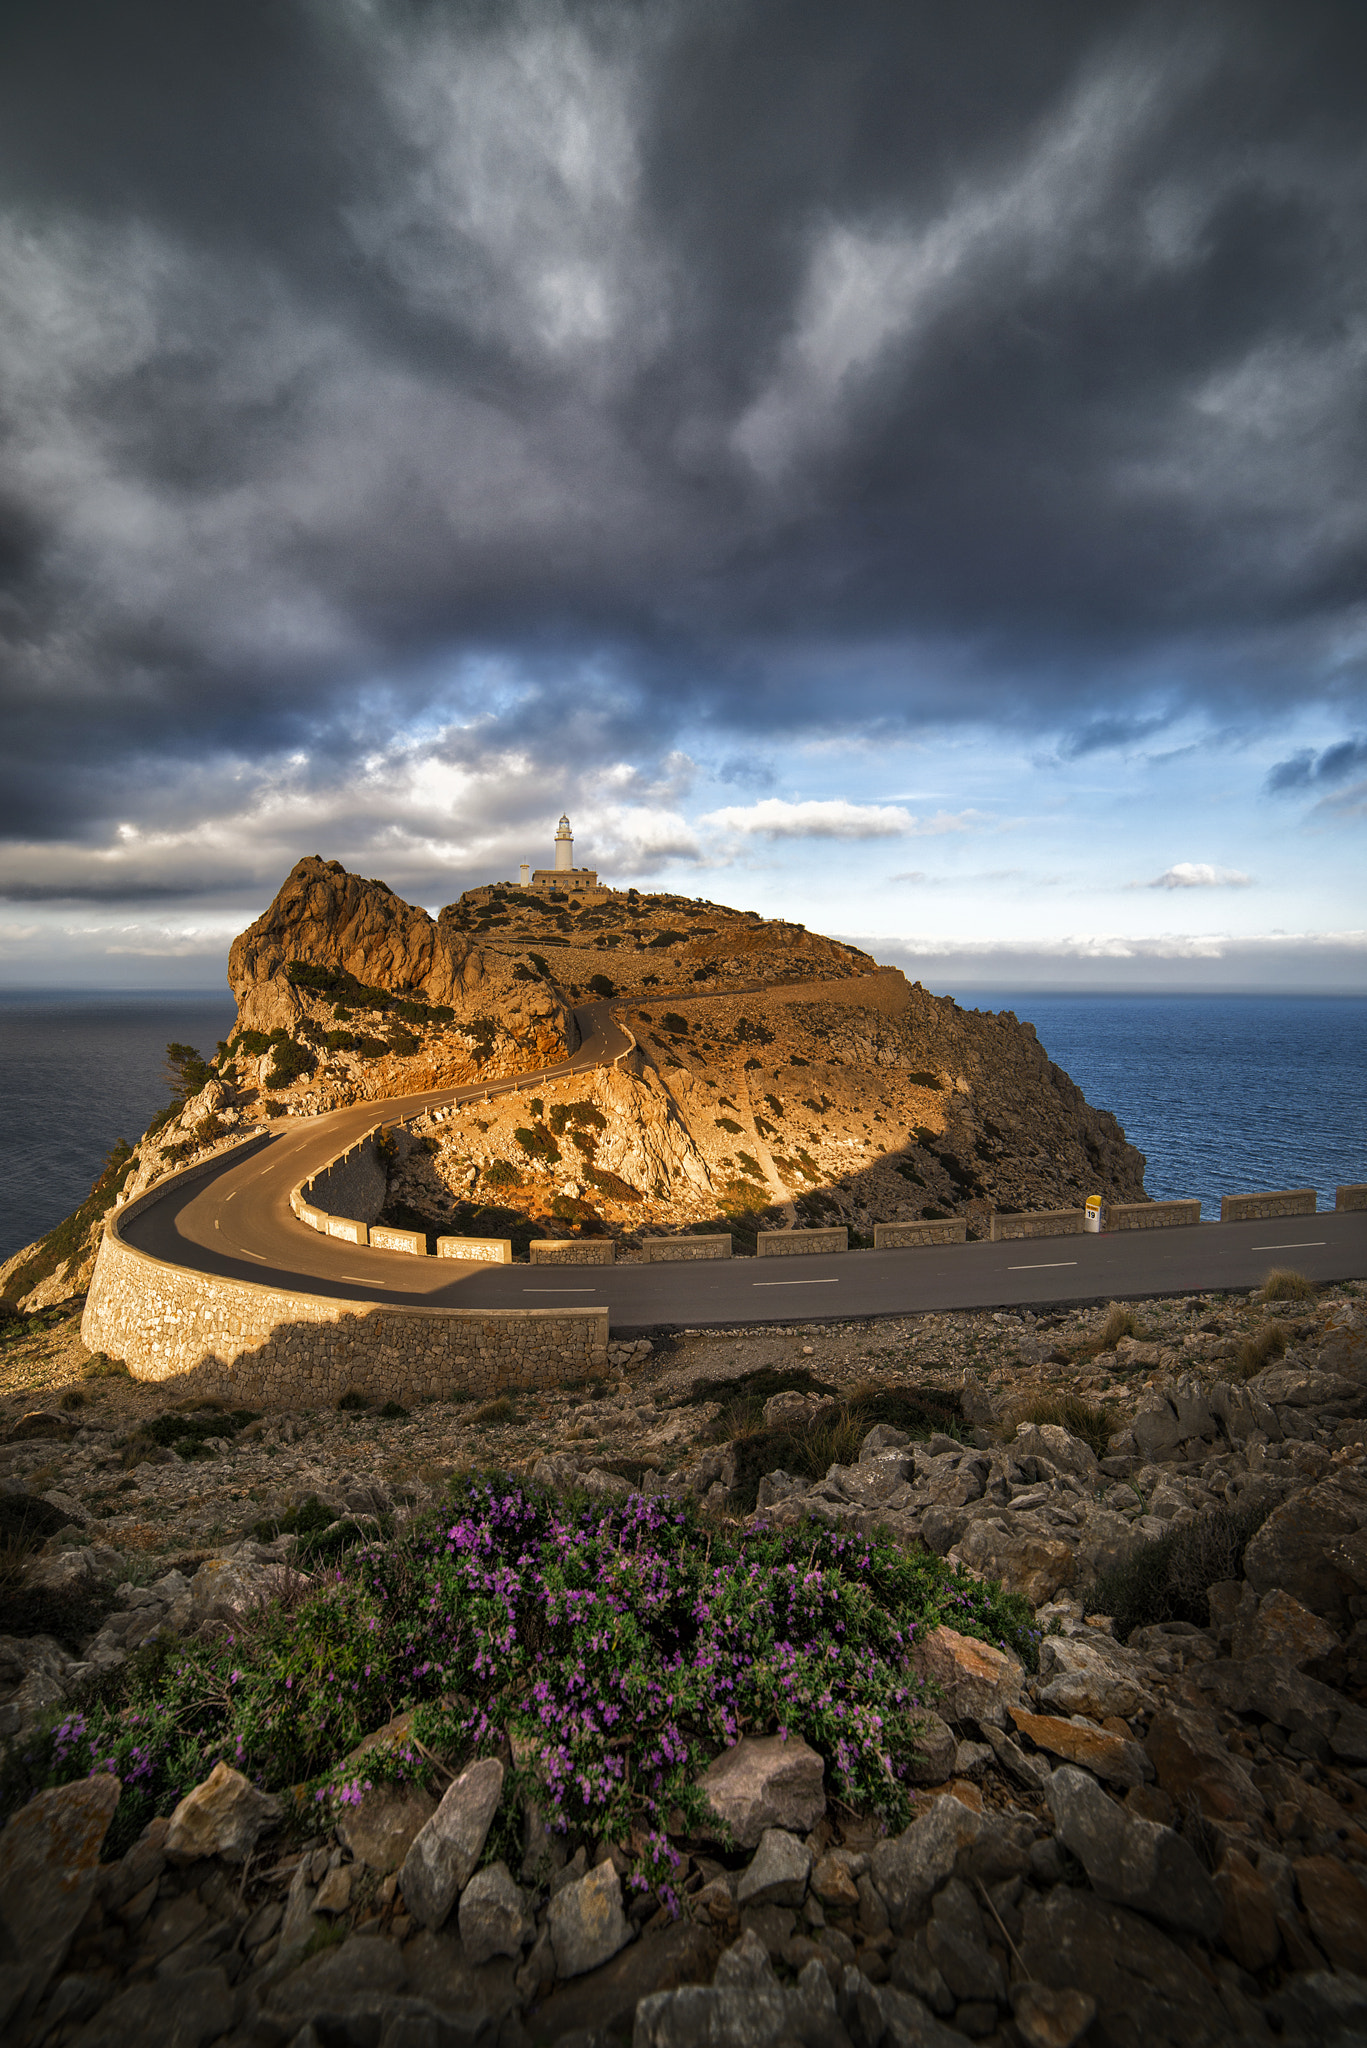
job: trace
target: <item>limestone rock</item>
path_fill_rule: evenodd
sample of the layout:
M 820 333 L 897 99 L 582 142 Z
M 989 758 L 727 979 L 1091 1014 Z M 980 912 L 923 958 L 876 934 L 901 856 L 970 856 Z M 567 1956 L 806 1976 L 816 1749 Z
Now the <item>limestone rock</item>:
M 1097 2009 L 1094 1998 L 1076 1989 L 1055 1990 L 1040 1984 L 1025 1982 L 1013 1986 L 1013 2011 L 1017 2027 L 1029 2048 L 1072 2048 L 1092 2023 Z
M 959 1855 L 977 1842 L 985 1826 L 981 1815 L 950 1795 L 942 1795 L 899 1836 L 876 1842 L 869 1856 L 872 1880 L 886 1905 L 890 1921 L 896 1929 L 953 1873 Z
M 459 1930 L 467 1961 L 475 1966 L 498 1956 L 518 1956 L 534 1928 L 523 1895 L 504 1863 L 500 1861 L 474 1873 L 460 1894 Z
M 252 1851 L 261 1832 L 280 1817 L 280 1801 L 255 1789 L 244 1776 L 220 1760 L 207 1778 L 180 1801 L 172 1815 L 165 1845 L 167 1855 L 174 1861 L 185 1863 L 219 1855 L 226 1861 L 241 1864 Z
M 477 1864 L 502 1792 L 504 1770 L 498 1759 L 484 1758 L 470 1765 L 448 1788 L 435 1812 L 416 1835 L 402 1865 L 400 1885 L 407 1908 L 422 1925 L 433 1929 L 442 1925 Z
M 1011 1708 L 1020 1702 L 1023 1671 L 1016 1657 L 941 1624 L 913 1646 L 912 1663 L 922 1677 L 933 1681 L 944 1695 L 944 1710 L 949 1720 L 970 1720 L 1005 1727 Z
M 811 1853 L 797 1836 L 780 1829 L 769 1829 L 763 1834 L 752 1862 L 740 1877 L 735 1898 L 739 1906 L 771 1904 L 797 1906 L 802 1904 L 812 1863 Z
M 850 1866 L 853 1859 L 848 1851 L 829 1851 L 817 1860 L 811 1872 L 810 1885 L 812 1892 L 823 1905 L 842 1910 L 852 1909 L 857 1905 L 859 1896 Z
M 1222 1907 L 1222 1942 L 1241 1967 L 1254 1974 L 1270 1966 L 1276 1959 L 1281 1946 L 1275 1897 L 1266 1881 L 1247 1859 L 1232 1849 L 1225 1854 L 1213 1880 Z
M 0 2027 L 31 2011 L 59 1967 L 94 1895 L 101 1847 L 121 1794 L 121 1781 L 110 1774 L 99 1773 L 40 1793 L 11 1818 L 0 1840 L 0 1924 L 8 1940 L 0 1956 Z
M 1304 1858 L 1293 1864 L 1297 1886 L 1313 1936 L 1336 1969 L 1367 1975 L 1367 1886 L 1344 1864 L 1329 1855 Z
M 916 1751 L 907 1771 L 908 1782 L 919 1785 L 942 1785 L 953 1772 L 957 1743 L 952 1731 L 938 1714 L 923 1713 L 916 1739 Z
M 1172 1705 L 1154 1717 L 1144 1744 L 1154 1766 L 1158 1783 L 1182 1811 L 1192 1802 L 1211 1819 L 1243 1820 L 1263 1813 L 1264 1801 L 1249 1773 L 1226 1749 L 1214 1721 L 1189 1707 Z
M 358 1801 L 345 1807 L 337 1822 L 337 1834 L 357 1860 L 386 1875 L 401 1868 L 416 1836 L 436 1811 L 437 1801 L 426 1789 L 412 1784 L 382 1783 L 361 1789 Z
M 778 1828 L 807 1833 L 825 1811 L 824 1760 L 799 1737 L 744 1737 L 710 1764 L 699 1783 L 715 1815 L 729 1824 L 737 1844 L 754 1849 L 767 1829 Z
M 954 1996 L 959 2000 L 1005 1999 L 1005 1984 L 1000 1967 L 989 1953 L 982 1915 L 971 1889 L 962 1879 L 953 1878 L 936 1894 L 926 1934 L 929 1954 Z
M 981 1576 L 999 1579 L 1007 1591 L 1020 1593 L 1033 1607 L 1044 1604 L 1073 1582 L 1076 1570 L 1074 1551 L 1067 1542 L 1027 1528 L 1009 1525 L 1002 1516 L 985 1516 L 970 1523 L 948 1554 L 950 1564 L 960 1564 Z
M 1145 1751 L 1137 1744 L 1109 1731 L 1053 1716 L 1014 1711 L 1015 1726 L 1039 1748 L 1065 1760 L 1070 1765 L 1081 1766 L 1112 1783 L 1127 1787 L 1143 1784 L 1154 1769 Z
M 1092 2038 L 1103 2048 L 1227 2048 L 1232 2036 L 1228 2016 L 1213 1982 L 1181 1948 L 1143 1917 L 1082 1890 L 1059 1886 L 1045 1894 L 1027 1894 L 1020 1948 L 1032 1980 L 1058 1990 L 1076 1990 L 1095 2001 L 1097 2012 Z
M 1267 1592 L 1250 1615 L 1238 1615 L 1232 1623 L 1230 1653 L 1237 1662 L 1264 1655 L 1283 1660 L 1296 1669 L 1329 1654 L 1337 1645 L 1337 1637 L 1321 1618 L 1280 1587 Z
M 623 1910 L 621 1881 L 613 1862 L 608 1859 L 581 1878 L 562 1886 L 550 1900 L 548 1921 L 559 1977 L 571 1979 L 599 1966 L 618 1953 L 631 1936 Z
M 1348 1601 L 1358 1589 L 1352 1578 L 1329 1556 L 1333 1540 L 1350 1537 L 1367 1526 L 1367 1463 L 1360 1459 L 1337 1468 L 1318 1483 L 1293 1494 L 1276 1509 L 1249 1542 L 1244 1555 L 1244 1575 L 1260 1595 L 1279 1589 L 1290 1594 L 1312 1612 L 1343 1627 L 1350 1619 Z
M 34 1410 L 26 1413 L 13 1424 L 8 1433 L 8 1441 L 15 1442 L 39 1439 L 69 1440 L 75 1433 L 75 1427 L 67 1417 L 51 1411 Z
M 1135 1909 L 1179 1931 L 1214 1940 L 1221 1930 L 1222 1912 L 1218 1895 L 1190 1845 L 1172 1830 L 1149 1821 L 1132 1819 L 1084 1772 L 1065 1765 L 1054 1773 L 1046 1794 L 1061 1842 L 1083 1865 L 1098 1896 Z
M 1011 1450 L 1016 1457 L 1033 1456 L 1065 1472 L 1069 1472 L 1088 1480 L 1095 1478 L 1099 1469 L 1096 1455 L 1087 1443 L 1057 1424 L 1019 1424 Z
M 1138 1713 L 1151 1714 L 1157 1708 L 1153 1693 L 1141 1682 L 1142 1661 L 1105 1638 L 1045 1637 L 1040 1643 L 1040 1703 L 1064 1718 L 1081 1713 L 1099 1721 L 1113 1715 L 1128 1720 Z

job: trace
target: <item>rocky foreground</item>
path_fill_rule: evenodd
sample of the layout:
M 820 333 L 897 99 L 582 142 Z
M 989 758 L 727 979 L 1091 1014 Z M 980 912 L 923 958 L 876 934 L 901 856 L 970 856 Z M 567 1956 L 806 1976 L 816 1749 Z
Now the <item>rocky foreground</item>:
M 12 1943 L 0 1961 L 0 2015 L 19 2042 L 242 2044 L 574 2043 L 710 2044 L 1094 2043 L 1345 2042 L 1367 2036 L 1367 1287 L 1282 1302 L 1202 1296 L 1114 1313 L 960 1315 L 751 1333 L 702 1332 L 614 1349 L 612 1382 L 481 1409 L 438 1403 L 405 1417 L 352 1412 L 245 1417 L 185 1408 L 83 1353 L 68 1321 L 10 1345 L 1 1370 L 9 1430 L 2 1461 L 12 1628 L 0 1641 L 0 1708 L 17 1754 L 38 1723 L 157 1638 L 218 1630 L 317 1571 L 308 1538 L 401 1528 L 465 1469 L 490 1465 L 604 1500 L 690 1494 L 716 1522 L 882 1531 L 1025 1594 L 1036 1611 L 1038 1664 L 941 1625 L 913 1653 L 927 1701 L 910 1826 L 893 1833 L 834 1799 L 829 1757 L 761 1728 L 715 1760 L 702 1787 L 722 1828 L 677 1831 L 674 1897 L 632 1889 L 634 1843 L 547 1840 L 529 1809 L 521 1854 L 485 1845 L 508 1759 L 487 1758 L 427 1791 L 379 1786 L 313 1821 L 224 1767 L 115 1861 L 97 1861 L 116 1795 L 106 1774 L 40 1794 L 0 1836 L 0 1906 Z M 944 1416 L 941 1430 L 865 1421 L 898 1400 Z

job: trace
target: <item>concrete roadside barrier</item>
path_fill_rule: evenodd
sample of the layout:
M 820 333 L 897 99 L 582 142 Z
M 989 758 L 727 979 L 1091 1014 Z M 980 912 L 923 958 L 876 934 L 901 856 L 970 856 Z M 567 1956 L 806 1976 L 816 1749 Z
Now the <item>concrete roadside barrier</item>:
M 1317 1193 L 1312 1187 L 1292 1190 L 1269 1191 L 1221 1196 L 1220 1222 L 1234 1222 L 1316 1214 Z
M 1201 1204 L 1199 1199 L 1180 1199 L 1175 1200 L 1130 1204 L 1111 1204 L 1107 1206 L 1105 1228 L 1110 1231 L 1192 1226 L 1200 1223 Z
M 875 1250 L 910 1248 L 914 1247 L 965 1243 L 967 1234 L 966 1219 L 946 1218 L 939 1220 L 908 1221 L 874 1224 Z
M 756 1254 L 761 1257 L 813 1255 L 848 1251 L 848 1227 L 841 1226 L 799 1229 L 788 1231 L 759 1231 L 756 1236 Z
M 1335 1209 L 1339 1212 L 1351 1212 L 1367 1210 L 1367 1184 L 1353 1184 L 1338 1187 L 1336 1191 Z
M 513 1262 L 512 1239 L 478 1238 L 443 1235 L 436 1239 L 436 1253 L 439 1258 L 494 1264 L 509 1264 Z
M 530 1263 L 534 1265 L 556 1264 L 605 1265 L 615 1263 L 615 1243 L 611 1238 L 573 1240 L 531 1240 L 529 1247 Z
M 420 1256 L 426 1256 L 427 1249 L 426 1234 L 375 1223 L 369 1227 L 369 1244 L 371 1248 L 382 1249 Z
M 1084 1231 L 1085 1215 L 1081 1208 L 1046 1212 L 1003 1213 L 995 1212 L 991 1216 L 990 1237 L 993 1242 L 1080 1234 Z
M 642 1254 L 647 1263 L 731 1258 L 732 1254 L 732 1235 L 728 1234 L 701 1234 L 689 1237 L 647 1237 L 642 1240 Z

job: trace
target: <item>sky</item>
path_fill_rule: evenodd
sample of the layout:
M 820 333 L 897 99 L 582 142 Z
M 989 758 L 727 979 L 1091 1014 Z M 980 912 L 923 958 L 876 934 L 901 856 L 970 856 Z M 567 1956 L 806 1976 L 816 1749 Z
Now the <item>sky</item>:
M 560 811 L 604 880 L 746 906 L 851 939 L 935 986 L 1367 990 L 1367 433 L 1367 16 L 1357 4 L 941 0 L 506 0 L 18 0 L 0 38 L 0 986 L 221 986 L 228 945 L 306 852 L 338 859 L 432 909 L 549 854 Z

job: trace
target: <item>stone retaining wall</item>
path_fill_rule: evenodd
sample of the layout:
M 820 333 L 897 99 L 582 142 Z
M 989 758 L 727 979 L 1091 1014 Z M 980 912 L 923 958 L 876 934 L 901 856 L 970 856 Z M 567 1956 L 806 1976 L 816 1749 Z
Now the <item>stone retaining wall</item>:
M 664 1262 L 727 1258 L 732 1256 L 732 1236 L 728 1233 L 700 1235 L 690 1237 L 662 1238 L 647 1237 L 642 1240 L 642 1253 L 646 1262 Z
M 895 1249 L 966 1242 L 967 1222 L 963 1218 L 911 1222 L 876 1223 L 874 1228 L 875 1250 Z
M 848 1228 L 836 1227 L 798 1229 L 790 1231 L 759 1231 L 756 1237 L 756 1254 L 761 1257 L 809 1255 L 845 1252 L 848 1248 Z
M 1104 1227 L 1109 1231 L 1178 1227 L 1200 1224 L 1201 1201 L 1193 1199 L 1131 1204 L 1108 1204 L 1105 1212 Z
M 529 1260 L 532 1265 L 553 1264 L 561 1265 L 578 1264 L 606 1265 L 615 1263 L 615 1243 L 611 1238 L 574 1240 L 531 1240 L 529 1244 Z
M 1342 1212 L 1354 1212 L 1367 1210 L 1367 1184 L 1355 1184 L 1344 1186 L 1339 1186 L 1336 1191 L 1335 1210 Z
M 512 1239 L 473 1238 L 452 1236 L 439 1236 L 436 1241 L 437 1257 L 492 1264 L 510 1264 L 513 1260 Z
M 1294 1190 L 1268 1191 L 1257 1193 L 1221 1196 L 1220 1222 L 1229 1222 L 1270 1219 L 1280 1217 L 1316 1214 L 1317 1193 L 1312 1187 Z
M 331 1405 L 353 1388 L 375 1401 L 412 1401 L 457 1393 L 487 1397 L 506 1389 L 528 1388 L 581 1379 L 607 1365 L 607 1308 L 520 1310 L 399 1309 L 380 1303 L 340 1301 L 197 1272 L 168 1264 L 127 1245 L 107 1223 L 87 1298 L 81 1334 L 88 1347 L 124 1359 L 136 1379 L 180 1382 L 184 1392 L 216 1396 L 238 1405 L 287 1407 Z
M 1058 1236 L 1083 1233 L 1086 1213 L 1081 1208 L 1048 1212 L 1030 1212 L 1015 1214 L 992 1213 L 990 1230 L 991 1242 Z

